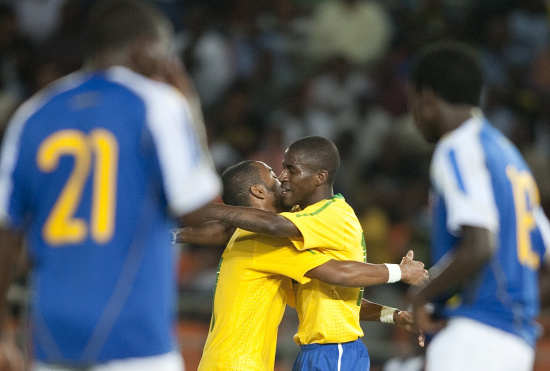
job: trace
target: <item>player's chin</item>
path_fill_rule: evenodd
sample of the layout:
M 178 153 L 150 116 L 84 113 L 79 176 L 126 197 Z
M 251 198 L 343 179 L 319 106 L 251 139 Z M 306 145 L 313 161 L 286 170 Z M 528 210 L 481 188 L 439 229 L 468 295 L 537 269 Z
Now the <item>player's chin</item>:
M 281 201 L 284 208 L 288 209 L 292 208 L 295 204 L 294 200 L 292 199 L 292 195 L 290 191 L 283 191 L 281 195 Z

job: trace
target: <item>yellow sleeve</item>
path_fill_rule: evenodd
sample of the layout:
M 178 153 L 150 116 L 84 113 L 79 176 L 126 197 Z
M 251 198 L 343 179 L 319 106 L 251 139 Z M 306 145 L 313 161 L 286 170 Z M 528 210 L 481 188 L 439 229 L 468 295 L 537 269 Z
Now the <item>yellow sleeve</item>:
M 266 245 L 262 249 L 258 249 L 254 257 L 253 269 L 257 271 L 261 271 L 266 273 L 279 274 L 286 276 L 300 283 L 308 283 L 311 279 L 304 276 L 308 271 L 325 263 L 332 258 L 318 251 L 299 251 L 289 244 L 287 246 L 279 247 Z
M 290 238 L 291 241 L 298 250 L 306 250 L 318 248 L 336 250 L 341 250 L 345 248 L 343 241 L 342 225 L 339 221 L 340 217 L 332 213 L 327 211 L 319 213 L 293 213 L 289 212 L 281 213 L 281 215 L 292 221 L 301 232 L 302 237 L 296 238 Z

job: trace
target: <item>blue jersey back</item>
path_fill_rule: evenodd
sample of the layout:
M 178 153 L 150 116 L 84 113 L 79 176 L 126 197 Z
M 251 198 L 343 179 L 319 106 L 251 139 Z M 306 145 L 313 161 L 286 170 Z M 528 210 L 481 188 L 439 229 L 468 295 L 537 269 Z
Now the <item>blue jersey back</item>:
M 175 224 L 168 211 L 166 178 L 167 168 L 158 152 L 162 147 L 162 137 L 177 136 L 177 132 L 163 133 L 163 119 L 155 119 L 158 110 L 152 101 L 159 98 L 139 93 L 145 85 L 162 98 L 171 97 L 166 89 L 128 71 L 120 71 L 122 81 L 138 79 L 137 87 L 129 86 L 101 73 L 88 75 L 79 74 L 58 84 L 43 96 L 28 104 L 19 114 L 15 147 L 16 164 L 12 166 L 7 208 L 12 225 L 26 227 L 29 251 L 34 264 L 33 273 L 32 324 L 35 356 L 40 360 L 56 363 L 85 365 L 115 359 L 163 354 L 174 348 L 173 329 L 176 305 L 174 254 L 167 233 Z M 174 160 L 181 163 L 190 162 L 190 169 L 199 168 L 200 152 L 192 135 L 179 145 L 186 148 L 188 156 Z M 216 193 L 204 190 L 197 199 L 211 200 Z M 206 180 L 204 189 L 218 189 L 215 179 L 212 185 Z M 156 137 L 152 130 L 152 123 L 159 122 Z M 181 132 L 191 133 L 189 126 Z
M 528 167 L 519 152 L 502 134 L 483 119 L 479 118 L 468 122 L 441 142 L 434 155 L 432 170 L 434 186 L 432 256 L 434 262 L 439 262 L 458 240 L 459 233 L 453 226 L 467 225 L 484 227 L 494 231 L 497 245 L 494 255 L 475 280 L 466 289 L 441 299 L 446 303 L 442 312 L 445 317 L 456 316 L 465 316 L 518 335 L 534 346 L 538 329 L 535 319 L 538 314 L 538 271 L 545 249 L 537 219 L 541 214 L 538 190 Z M 479 174 L 487 174 L 485 183 Z

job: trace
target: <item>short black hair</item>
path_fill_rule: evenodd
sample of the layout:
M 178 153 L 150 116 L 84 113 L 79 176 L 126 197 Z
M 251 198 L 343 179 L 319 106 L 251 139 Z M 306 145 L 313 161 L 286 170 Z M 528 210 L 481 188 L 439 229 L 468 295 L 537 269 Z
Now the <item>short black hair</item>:
M 427 46 L 420 51 L 409 76 L 409 84 L 417 91 L 427 88 L 431 89 L 436 94 L 451 104 L 467 104 L 476 106 L 480 104 L 481 95 L 483 84 L 483 74 L 481 64 L 473 48 L 465 44 L 454 41 L 442 40 Z
M 250 199 L 250 195 L 249 191 L 252 186 L 260 184 L 266 186 L 266 185 L 261 176 L 259 167 L 254 165 L 256 161 L 247 160 L 239 163 L 228 168 L 222 173 L 221 177 L 223 185 L 222 199 L 225 204 L 235 206 L 251 206 Z
M 140 37 L 147 37 L 153 39 L 161 38 L 162 29 L 172 30 L 172 26 L 166 17 L 156 8 L 153 5 L 140 0 L 101 0 L 94 4 L 89 13 L 87 28 L 87 41 L 88 52 L 93 54 L 105 51 L 115 50 L 124 46 Z
M 340 166 L 340 157 L 339 152 L 335 144 L 329 139 L 319 136 L 308 136 L 297 140 L 288 147 L 288 150 L 297 151 L 302 151 L 303 158 L 308 166 L 313 170 L 317 171 L 322 170 L 326 170 L 328 174 L 327 181 L 331 186 L 334 182 L 335 176 Z

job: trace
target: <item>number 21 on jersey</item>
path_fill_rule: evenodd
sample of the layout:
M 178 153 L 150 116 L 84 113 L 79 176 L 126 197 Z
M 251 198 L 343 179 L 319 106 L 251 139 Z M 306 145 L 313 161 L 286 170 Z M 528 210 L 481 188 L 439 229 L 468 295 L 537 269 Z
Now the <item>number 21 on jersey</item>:
M 45 241 L 52 246 L 79 243 L 85 240 L 89 232 L 92 239 L 98 243 L 106 243 L 112 238 L 114 231 L 116 203 L 116 185 L 118 161 L 118 143 L 116 137 L 110 132 L 104 129 L 95 129 L 88 134 L 77 130 L 63 130 L 53 133 L 42 142 L 38 150 L 36 161 L 39 170 L 45 173 L 54 172 L 58 167 L 61 156 L 72 156 L 74 160 L 74 166 L 66 182 L 49 214 L 43 227 L 42 234 Z M 81 201 L 83 191 L 90 173 L 92 174 L 92 185 L 91 212 L 89 224 L 84 220 L 74 215 Z

